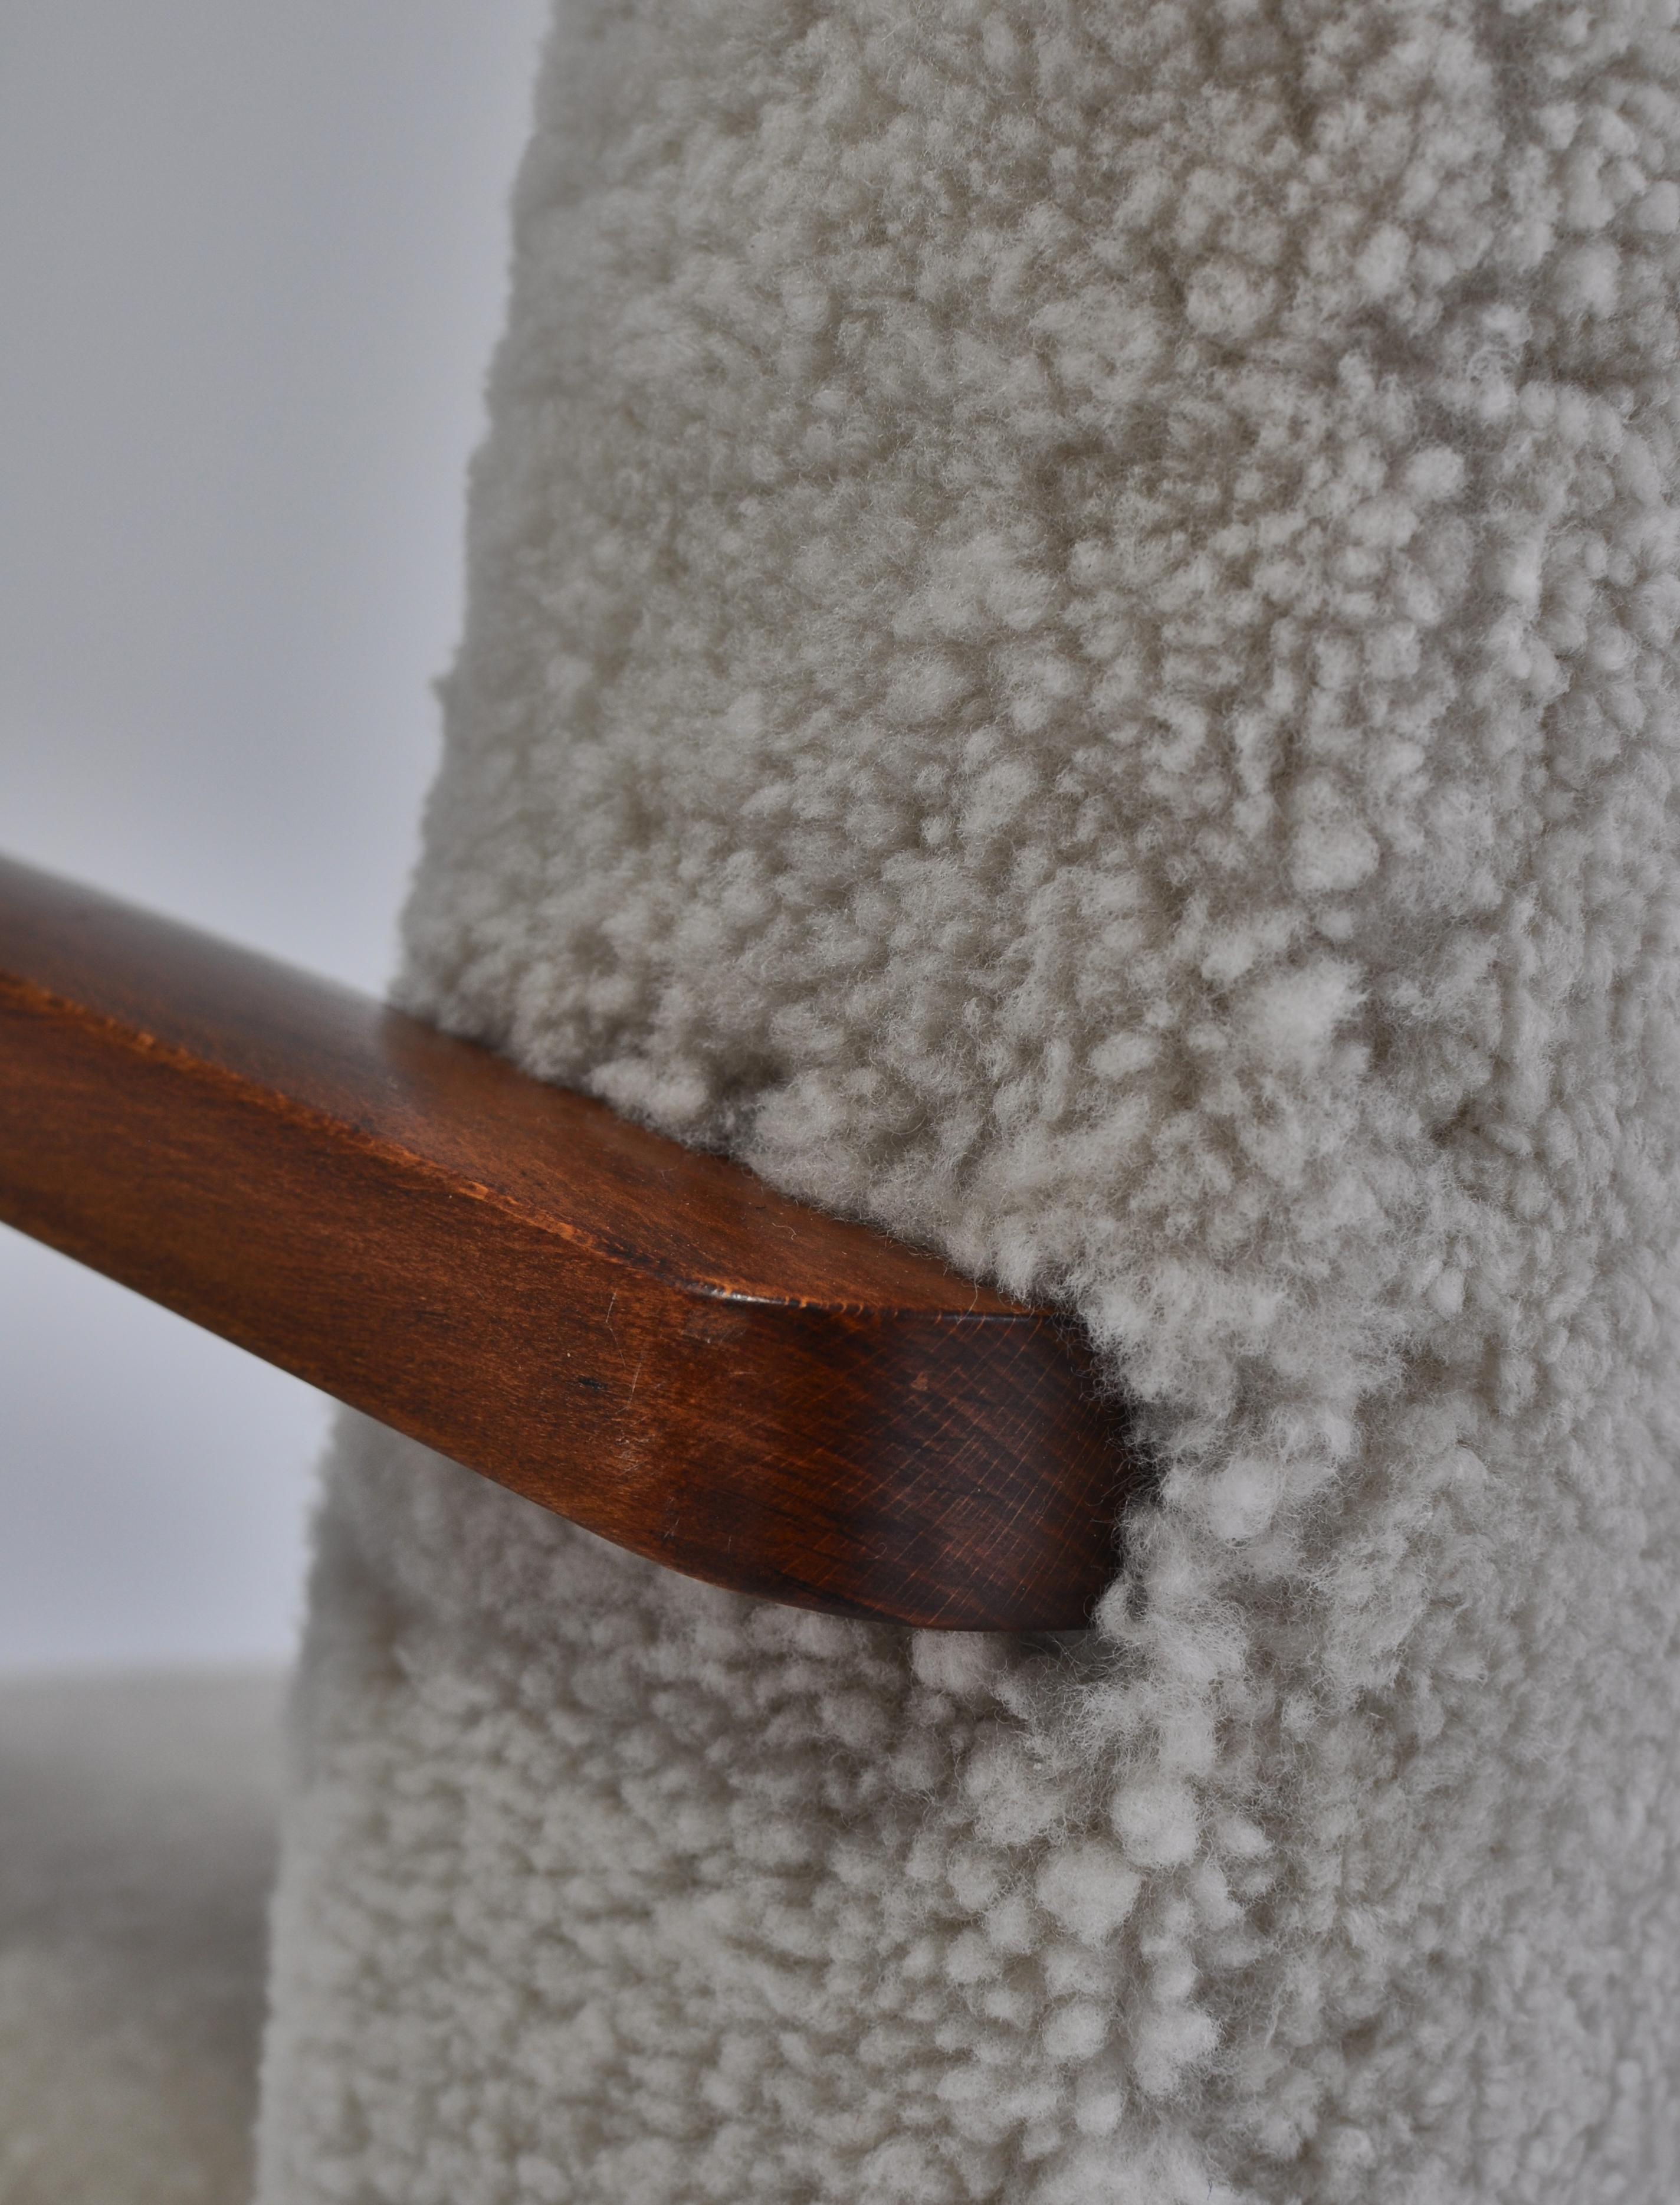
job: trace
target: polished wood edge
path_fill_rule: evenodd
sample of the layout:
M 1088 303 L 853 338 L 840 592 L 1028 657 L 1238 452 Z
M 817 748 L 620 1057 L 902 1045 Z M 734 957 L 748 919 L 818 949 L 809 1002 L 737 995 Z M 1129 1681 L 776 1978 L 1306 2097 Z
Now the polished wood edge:
M 929 1257 L 779 1195 L 734 1162 L 689 1150 L 399 1012 L 14 862 L 0 859 L 0 1216 L 603 1536 L 709 1581 L 796 1604 L 935 1627 L 1016 1631 L 1077 1627 L 1114 1566 L 1114 1518 L 1138 1466 L 1117 1406 L 1101 1400 L 1078 1337 L 1056 1312 L 1015 1305 Z
M 358 993 L 82 886 L 0 857 L 0 967 L 39 993 L 284 1097 L 452 1174 L 579 1240 L 591 1239 L 699 1290 L 834 1307 L 920 1309 L 1021 1319 L 1043 1316 L 866 1226 L 822 1213 L 781 1194 L 733 1161 L 686 1147 L 619 1116 L 594 1097 L 532 1079 L 498 1055 Z M 656 1204 L 662 1230 L 650 1235 L 642 1221 Z

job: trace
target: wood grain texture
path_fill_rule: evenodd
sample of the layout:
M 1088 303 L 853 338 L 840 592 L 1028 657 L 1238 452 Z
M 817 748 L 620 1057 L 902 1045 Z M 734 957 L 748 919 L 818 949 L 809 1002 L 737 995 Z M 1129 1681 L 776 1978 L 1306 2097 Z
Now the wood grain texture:
M 916 1251 L 784 1198 L 737 1165 L 686 1149 L 366 998 L 24 866 L 0 859 L 0 1218 L 606 1538 L 698 1578 L 797 1605 L 944 1628 L 1020 1630 L 1077 1627 L 1113 1568 L 1117 1507 L 1138 1467 L 1073 1335 L 1049 1312 L 1019 1307 Z

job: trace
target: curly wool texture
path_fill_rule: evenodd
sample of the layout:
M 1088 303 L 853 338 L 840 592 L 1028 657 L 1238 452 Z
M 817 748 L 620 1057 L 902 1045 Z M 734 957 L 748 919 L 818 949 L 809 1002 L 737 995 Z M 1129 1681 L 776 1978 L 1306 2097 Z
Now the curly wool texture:
M 470 612 L 407 936 L 410 1002 L 673 1132 L 730 1146 L 780 1183 L 1078 1309 L 1164 1461 L 1091 1633 L 1062 1645 L 948 1640 L 785 1614 L 661 1576 L 398 1441 L 350 1427 L 325 1513 L 285 1877 L 264 2110 L 264 2202 L 984 2205 L 1659 2204 L 1680 2160 L 1680 959 L 1676 627 L 1680 627 L 1680 39 L 1674 6 L 1438 0 L 583 0 L 561 9 L 517 200 L 513 300 L 472 496 Z

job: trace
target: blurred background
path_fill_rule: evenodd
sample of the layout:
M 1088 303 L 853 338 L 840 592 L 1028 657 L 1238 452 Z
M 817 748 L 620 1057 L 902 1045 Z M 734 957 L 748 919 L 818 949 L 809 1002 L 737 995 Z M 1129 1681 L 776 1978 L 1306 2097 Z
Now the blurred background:
M 449 658 L 459 616 L 462 471 L 479 431 L 482 376 L 502 312 L 506 198 L 522 140 L 544 0 L 0 0 L 0 288 L 9 325 L 0 355 L 0 847 L 371 990 L 382 987 L 436 737 L 429 682 Z M 310 1480 L 329 1406 L 308 1388 L 0 1227 L 0 1673 L 143 1662 L 267 1661 L 287 1655 L 299 1621 Z

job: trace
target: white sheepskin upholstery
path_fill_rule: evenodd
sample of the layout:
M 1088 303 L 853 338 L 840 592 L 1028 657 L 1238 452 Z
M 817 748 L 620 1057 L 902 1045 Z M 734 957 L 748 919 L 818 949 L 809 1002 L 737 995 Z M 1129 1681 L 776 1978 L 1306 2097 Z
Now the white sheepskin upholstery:
M 1077 1309 L 1161 1455 L 1092 1631 L 1062 1642 L 957 1640 L 797 1616 L 661 1576 L 397 1440 L 347 1427 L 326 1504 L 283 1887 L 263 2148 L 263 2205 L 1671 2205 L 1680 2155 L 1680 30 L 1659 0 L 569 0 L 548 55 L 517 202 L 513 300 L 472 496 L 470 610 L 407 940 L 410 1003 L 684 1138 L 729 1146 L 781 1185 Z
M 280 1679 L 259 1673 L 145 1673 L 0 1681 L 0 2200 L 6 2205 L 247 2205 L 266 1947 L 265 1916 L 273 1871 L 281 1773 Z

